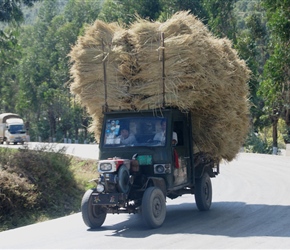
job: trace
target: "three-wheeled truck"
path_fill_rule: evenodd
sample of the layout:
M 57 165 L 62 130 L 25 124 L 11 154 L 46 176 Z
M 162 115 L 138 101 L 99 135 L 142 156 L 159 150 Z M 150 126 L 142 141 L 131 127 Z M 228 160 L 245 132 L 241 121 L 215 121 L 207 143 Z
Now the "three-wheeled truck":
M 150 228 L 160 227 L 164 222 L 166 215 L 166 198 L 174 199 L 185 194 L 194 194 L 197 208 L 202 211 L 209 210 L 212 202 L 212 191 L 211 178 L 219 174 L 219 162 L 203 152 L 194 152 L 194 142 L 190 112 L 183 112 L 178 109 L 170 108 L 164 108 L 140 111 L 116 111 L 104 112 L 103 125 L 100 138 L 98 167 L 99 177 L 95 180 L 96 184 L 95 188 L 89 190 L 84 194 L 81 206 L 82 216 L 86 225 L 91 228 L 97 228 L 102 226 L 108 213 L 118 214 L 123 213 L 141 213 L 145 225 Z M 128 135 L 135 138 L 128 143 L 124 143 L 121 133 L 122 129 L 127 129 Z M 164 140 L 157 140 L 156 133 L 164 133 Z M 172 143 L 175 132 L 177 136 L 177 144 Z M 166 122 L 166 127 L 162 126 Z

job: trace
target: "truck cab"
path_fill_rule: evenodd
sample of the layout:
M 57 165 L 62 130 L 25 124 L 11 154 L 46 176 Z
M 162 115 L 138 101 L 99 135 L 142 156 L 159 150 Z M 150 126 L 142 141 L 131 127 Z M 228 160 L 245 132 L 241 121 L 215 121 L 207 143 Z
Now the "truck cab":
M 107 213 L 141 213 L 145 224 L 150 228 L 160 227 L 163 223 L 166 215 L 166 198 L 174 199 L 185 194 L 194 194 L 198 210 L 207 210 L 211 207 L 212 191 L 210 177 L 215 177 L 219 172 L 219 165 L 208 154 L 201 152 L 193 152 L 193 145 L 191 116 L 190 112 L 183 112 L 177 109 L 169 109 L 134 111 L 113 111 L 104 113 L 103 124 L 100 138 L 98 167 L 99 177 L 96 181 L 96 187 L 86 192 L 82 201 L 82 213 L 85 224 L 91 228 L 100 227 L 105 220 Z
M 7 145 L 11 143 L 15 144 L 19 143 L 24 144 L 27 140 L 27 134 L 25 126 L 23 120 L 18 114 L 10 113 L 2 113 L 4 114 L 0 114 L 0 142 L 2 145 L 5 141 Z
M 21 143 L 19 144 L 24 144 L 24 141 L 25 143 L 27 139 L 26 136 L 26 131 L 25 126 L 22 119 L 18 118 L 11 118 L 6 121 L 6 128 L 7 128 L 5 132 L 6 143 L 9 144 L 10 142 L 14 144 Z

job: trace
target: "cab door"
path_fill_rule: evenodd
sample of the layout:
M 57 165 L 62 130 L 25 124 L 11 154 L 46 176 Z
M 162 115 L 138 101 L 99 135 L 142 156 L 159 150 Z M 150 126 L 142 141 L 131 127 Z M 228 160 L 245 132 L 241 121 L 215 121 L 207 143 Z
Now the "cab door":
M 174 186 L 188 184 L 192 183 L 193 179 L 192 163 L 192 145 L 191 120 L 190 113 L 183 113 L 178 110 L 174 110 L 172 118 L 174 119 L 172 125 L 173 127 L 173 131 L 176 132 L 178 140 L 177 144 L 173 147 L 173 151 L 174 173 Z

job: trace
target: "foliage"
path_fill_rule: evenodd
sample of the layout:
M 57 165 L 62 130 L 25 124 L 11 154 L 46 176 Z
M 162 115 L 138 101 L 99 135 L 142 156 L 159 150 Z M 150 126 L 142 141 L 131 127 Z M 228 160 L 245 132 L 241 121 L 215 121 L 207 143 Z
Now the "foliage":
M 2 27 L 1 25 L 0 30 L 0 65 L 2 73 L 8 66 L 8 71 L 15 65 L 19 57 L 19 50 L 17 36 L 17 30 L 14 29 L 23 21 L 23 13 L 21 7 L 22 5 L 32 7 L 33 3 L 39 0 L 2 0 L 0 3 L 0 23 L 10 24 L 12 28 L 7 27 L 7 25 L 3 26 L 6 27 L 4 31 Z M 0 81 L 3 80 L 5 81 L 5 77 L 0 75 Z M 1 97 L 3 95 L 0 90 Z M 0 86 L 1 89 L 1 83 Z
M 245 143 L 244 148 L 245 152 L 253 153 L 272 154 L 273 152 L 273 139 L 271 135 L 272 135 L 272 128 L 270 127 L 265 127 L 258 132 L 251 130 L 249 134 Z M 287 127 L 283 121 L 279 121 L 278 126 L 278 130 L 282 132 L 278 132 L 278 150 L 283 149 L 285 149 L 285 136 L 287 136 Z
M 246 139 L 244 150 L 245 148 L 245 152 L 254 153 L 272 154 L 272 148 L 268 141 L 267 142 L 266 138 L 262 138 L 261 135 L 258 134 L 253 131 L 251 131 L 248 136 L 247 141 Z
M 267 50 L 268 44 L 268 35 L 266 27 L 265 12 L 261 7 L 260 0 L 256 1 L 238 1 L 235 7 L 235 11 L 237 18 L 238 25 L 237 42 L 235 45 L 239 52 L 242 58 L 246 60 L 248 65 L 252 72 L 252 76 L 249 82 L 250 98 L 252 104 L 251 109 L 251 121 L 253 128 L 256 132 L 265 127 L 270 125 L 268 116 L 265 120 L 265 112 L 264 108 L 265 104 L 263 97 L 259 96 L 258 93 L 260 86 L 261 76 L 263 72 L 265 63 L 268 56 Z
M 94 177 L 95 167 L 95 161 L 81 160 L 65 155 L 65 148 L 57 150 L 49 145 L 30 150 L 26 147 L 17 150 L 13 150 L 6 148 L 0 148 L 0 178 L 0 183 L 1 187 L 0 196 L 0 218 L 1 226 L 0 231 L 22 225 L 27 222 L 32 223 L 36 221 L 41 217 L 47 217 L 52 218 L 69 214 L 79 211 L 80 204 L 80 200 L 84 191 L 88 188 L 87 182 Z
M 207 12 L 209 17 L 208 22 L 208 24 L 210 28 L 213 32 L 214 34 L 220 37 L 227 37 L 235 42 L 236 40 L 236 19 L 233 11 L 234 9 L 234 3 L 238 0 L 226 0 L 222 1 L 214 0 L 203 0 L 203 6 L 204 8 Z
M 190 11 L 191 14 L 193 14 L 201 19 L 204 23 L 208 23 L 208 14 L 204 8 L 203 5 L 203 1 L 199 0 L 170 0 L 172 1 L 164 0 L 160 0 L 162 7 L 162 11 L 158 19 L 163 22 L 165 21 L 175 13 L 175 12 L 180 11 Z
M 287 126 L 286 122 L 282 120 L 281 122 L 280 120 L 280 127 L 281 127 L 280 129 L 284 143 L 287 144 L 289 144 L 290 142 L 290 127 L 288 126 Z
M 0 10 L 1 8 L 0 15 L 0 22 L 10 22 L 14 21 L 18 22 L 23 21 L 23 13 L 21 9 L 21 4 L 28 6 L 33 6 L 33 3 L 39 0 L 2 0 L 0 3 Z
M 19 63 L 19 70 L 18 77 L 20 88 L 17 93 L 16 112 L 21 114 L 30 124 L 30 135 L 32 140 L 37 140 L 40 136 L 45 142 L 55 138 L 59 141 L 72 136 L 78 139 L 78 130 L 84 124 L 83 111 L 74 104 L 67 85 L 69 78 L 69 74 L 68 67 L 69 63 L 67 55 L 84 25 L 84 22 L 92 22 L 99 12 L 100 6 L 92 1 L 69 1 L 62 15 L 58 11 L 57 0 L 51 1 L 45 0 L 40 10 L 40 16 L 33 26 L 28 26 L 24 27 L 22 36 L 20 40 L 20 44 L 23 49 L 23 55 Z
M 290 99 L 289 95 L 290 87 L 290 55 L 290 37 L 289 33 L 290 21 L 290 15 L 289 11 L 290 3 L 289 1 L 277 1 L 273 2 L 268 0 L 264 0 L 263 3 L 266 9 L 267 13 L 268 22 L 268 26 L 271 32 L 270 35 L 271 42 L 269 50 L 270 56 L 265 68 L 264 76 L 264 80 L 262 83 L 261 94 L 266 97 L 266 101 L 269 106 L 271 105 L 275 108 L 279 108 L 284 105 L 289 106 L 290 104 Z
M 0 69 L 1 67 L 0 76 L 0 90 L 1 100 L 0 104 L 1 106 L 0 111 L 9 110 L 13 110 L 15 106 L 15 93 L 17 93 L 19 89 L 19 83 L 17 77 L 17 67 L 18 61 L 21 55 L 21 48 L 18 43 L 18 38 L 19 32 L 16 30 L 7 30 L 0 38 Z
M 101 11 L 98 17 L 101 20 L 108 22 L 118 22 L 122 24 L 126 25 L 132 22 L 136 19 L 136 16 L 140 16 L 142 18 L 146 18 L 149 20 L 156 20 L 161 12 L 161 5 L 159 0 L 141 0 L 137 1 L 133 0 L 118 0 L 120 1 L 112 0 L 105 0 L 102 7 Z

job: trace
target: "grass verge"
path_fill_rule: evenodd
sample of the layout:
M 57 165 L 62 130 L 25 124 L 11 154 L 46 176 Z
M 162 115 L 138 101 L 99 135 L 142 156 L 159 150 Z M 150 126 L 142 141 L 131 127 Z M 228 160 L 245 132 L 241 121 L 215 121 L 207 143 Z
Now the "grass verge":
M 64 148 L 57 151 L 49 150 L 45 147 L 34 150 L 30 150 L 26 147 L 19 149 L 0 148 L 0 231 L 11 229 L 75 213 L 80 211 L 80 205 L 82 196 L 87 189 L 94 185 L 88 181 L 97 177 L 96 164 L 96 160 L 86 160 L 79 158 L 66 155 Z

